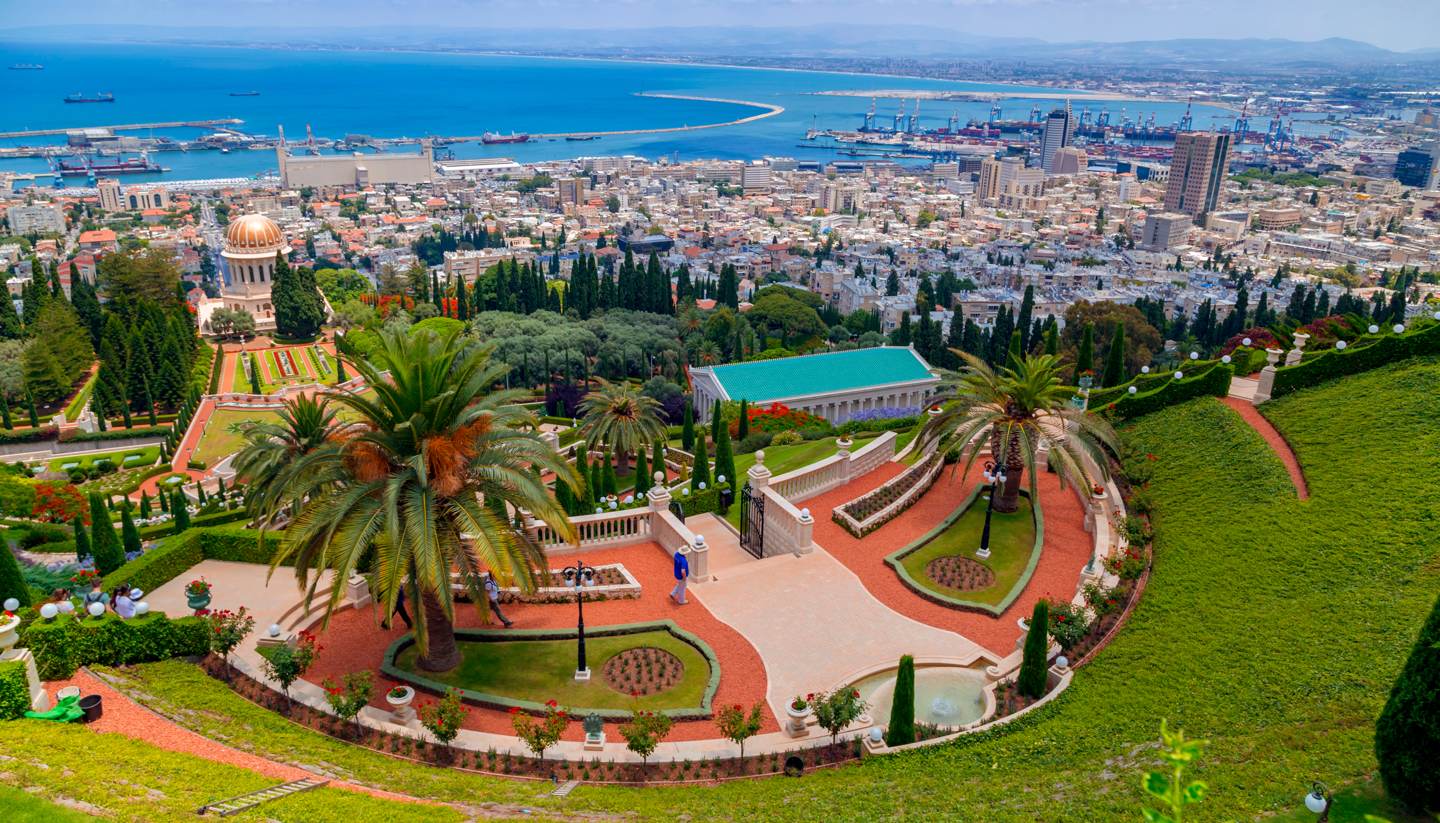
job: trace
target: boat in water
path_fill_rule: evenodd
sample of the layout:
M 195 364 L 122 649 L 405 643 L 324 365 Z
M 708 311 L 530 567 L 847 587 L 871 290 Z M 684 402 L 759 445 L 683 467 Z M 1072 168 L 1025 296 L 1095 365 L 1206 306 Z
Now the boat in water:
M 93 177 L 123 174 L 152 173 L 160 173 L 168 170 L 150 160 L 148 154 L 142 152 L 139 157 L 123 159 L 106 163 L 95 163 L 88 157 L 82 155 L 71 161 L 61 160 L 54 169 L 58 175 L 66 177 L 84 176 Z
M 40 64 L 30 63 L 19 63 L 8 66 L 9 70 L 29 70 L 34 71 L 43 70 L 44 66 Z
M 512 144 L 525 143 L 530 140 L 530 136 L 524 133 L 520 134 L 512 133 L 508 136 L 490 132 L 485 132 L 482 137 L 482 143 L 487 145 L 500 144 Z
M 64 98 L 64 103 L 112 103 L 116 101 L 113 93 L 103 92 L 90 96 L 79 93 L 69 95 Z
M 242 91 L 240 92 L 230 92 L 228 96 L 235 97 L 249 97 L 260 96 L 260 91 Z
M 589 135 L 585 136 L 568 136 L 564 139 L 568 142 L 580 142 L 598 140 L 600 136 L 596 135 Z

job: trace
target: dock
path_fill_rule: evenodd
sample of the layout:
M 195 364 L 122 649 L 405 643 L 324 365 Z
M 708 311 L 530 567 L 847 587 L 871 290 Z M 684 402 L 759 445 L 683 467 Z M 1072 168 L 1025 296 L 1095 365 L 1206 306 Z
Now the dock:
M 586 138 L 644 134 L 658 134 L 691 131 L 740 125 L 775 116 L 786 111 L 782 106 L 752 101 L 661 93 L 637 92 L 636 96 L 666 99 L 687 100 L 747 106 L 764 110 L 757 114 L 722 122 L 671 127 L 552 133 L 532 133 L 527 136 L 532 141 L 578 137 Z M 477 136 L 444 137 L 448 142 L 474 142 L 483 139 Z
M 176 128 L 207 128 L 243 124 L 243 120 L 236 118 L 223 118 L 219 119 L 159 122 L 102 126 L 87 126 L 0 132 L 0 139 L 64 135 L 70 132 L 97 129 L 104 129 L 113 132 Z

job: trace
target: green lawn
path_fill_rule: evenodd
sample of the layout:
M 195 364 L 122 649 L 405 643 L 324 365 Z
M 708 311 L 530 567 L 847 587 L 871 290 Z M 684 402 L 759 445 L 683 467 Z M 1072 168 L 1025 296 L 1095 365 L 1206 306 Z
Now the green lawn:
M 1019 509 L 1013 513 L 994 513 L 992 517 L 990 547 L 992 556 L 983 560 L 975 556 L 983 531 L 987 502 L 985 497 L 978 495 L 968 509 L 938 535 L 902 559 L 901 563 L 913 581 L 944 597 L 996 606 L 1006 599 L 1028 566 L 1036 541 L 1035 524 L 1029 499 L 1022 497 Z M 941 585 L 929 577 L 925 569 L 933 559 L 951 555 L 968 557 L 989 568 L 995 575 L 994 585 L 981 589 L 965 591 Z
M 625 710 L 636 707 L 653 710 L 700 708 L 710 675 L 709 663 L 697 649 L 666 631 L 659 630 L 623 635 L 586 637 L 587 661 L 593 676 L 588 682 L 574 679 L 577 661 L 575 640 L 460 641 L 463 662 L 454 670 L 440 675 L 423 671 L 423 676 L 454 686 L 511 699 L 542 703 L 552 699 L 579 714 L 585 709 Z M 669 690 L 636 699 L 607 685 L 601 673 L 609 658 L 629 648 L 648 647 L 662 648 L 679 658 L 686 668 L 682 680 Z M 414 672 L 418 650 L 412 644 L 397 657 L 396 667 Z
M 243 443 L 243 436 L 229 429 L 234 423 L 251 420 L 260 421 L 276 421 L 278 417 L 273 410 L 225 409 L 216 409 L 208 420 L 197 447 L 191 459 L 205 462 L 207 466 L 212 467 L 220 460 L 238 450 Z
M 185 662 L 134 666 L 135 692 L 149 705 L 231 745 L 291 762 L 322 763 L 335 775 L 426 797 L 465 802 L 525 803 L 528 808 L 579 817 L 637 820 L 969 820 L 1061 823 L 1140 820 L 1141 774 L 1159 763 L 1153 752 L 1161 718 L 1210 744 L 1192 774 L 1210 787 L 1187 821 L 1314 820 L 1297 811 L 1312 779 L 1387 815 L 1394 814 L 1373 795 L 1373 724 L 1440 587 L 1440 545 L 1434 538 L 1435 512 L 1440 510 L 1440 428 L 1435 425 L 1434 398 L 1440 395 L 1440 360 L 1431 358 L 1342 379 L 1271 402 L 1261 408 L 1297 447 L 1313 497 L 1299 503 L 1282 465 L 1260 437 L 1219 401 L 1208 397 L 1142 418 L 1126 430 L 1136 445 L 1157 455 L 1152 486 L 1156 531 L 1154 575 L 1128 624 L 1057 702 L 988 736 L 785 779 L 731 782 L 708 787 L 631 789 L 582 786 L 563 801 L 540 796 L 544 786 L 416 766 L 326 739 L 245 702 Z M 36 726 L 0 723 L 0 749 L 20 760 L 5 764 L 8 784 L 72 785 L 60 767 L 79 770 L 73 782 L 82 799 L 138 818 L 142 783 L 166 793 L 165 807 L 176 809 L 232 770 L 170 756 L 163 768 L 135 764 L 135 753 L 152 749 L 76 728 Z M 383 801 L 366 798 L 375 812 L 358 822 L 395 809 Z M 286 820 L 283 804 L 265 814 Z
M 811 441 L 806 441 L 796 444 L 765 448 L 765 466 L 771 471 L 772 477 L 777 477 L 831 456 L 837 452 L 836 437 L 829 437 Z M 738 477 L 746 478 L 748 470 L 755 464 L 755 453 L 734 455 Z M 738 529 L 740 521 L 740 506 L 733 505 L 725 518 Z M 855 451 L 875 439 L 875 435 L 855 436 L 851 451 Z M 737 501 L 739 495 L 737 487 Z
M 0 809 L 4 809 L 6 823 L 73 823 L 90 820 L 91 817 L 45 800 L 43 795 L 8 787 L 0 783 Z

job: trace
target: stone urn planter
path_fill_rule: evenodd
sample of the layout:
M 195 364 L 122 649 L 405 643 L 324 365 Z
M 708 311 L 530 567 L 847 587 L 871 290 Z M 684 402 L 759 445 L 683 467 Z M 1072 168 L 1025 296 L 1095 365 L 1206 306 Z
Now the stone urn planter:
M 410 725 L 416 718 L 415 711 L 411 705 L 416 693 L 412 687 L 406 686 L 395 686 L 386 693 L 385 699 L 388 704 L 393 707 L 391 714 L 394 722 L 404 725 Z
M 21 621 L 19 615 L 11 615 L 7 617 L 0 617 L 0 660 L 7 657 L 18 640 L 18 631 Z
M 1096 485 L 1092 485 L 1091 490 L 1091 495 L 1094 500 L 1099 501 L 1105 500 L 1107 496 L 1107 492 L 1105 486 Z
M 788 703 L 786 708 L 787 720 L 786 733 L 793 737 L 802 737 L 806 735 L 808 721 L 813 713 L 813 709 L 808 700 L 797 696 Z

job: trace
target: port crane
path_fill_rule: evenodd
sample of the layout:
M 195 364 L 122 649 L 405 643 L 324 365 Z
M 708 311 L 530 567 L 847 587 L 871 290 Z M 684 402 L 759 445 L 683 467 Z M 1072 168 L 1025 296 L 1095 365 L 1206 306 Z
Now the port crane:
M 1183 132 L 1188 132 L 1193 130 L 1192 102 L 1194 98 L 1187 98 L 1187 106 L 1184 114 L 1180 120 L 1178 126 L 1178 131 Z

